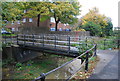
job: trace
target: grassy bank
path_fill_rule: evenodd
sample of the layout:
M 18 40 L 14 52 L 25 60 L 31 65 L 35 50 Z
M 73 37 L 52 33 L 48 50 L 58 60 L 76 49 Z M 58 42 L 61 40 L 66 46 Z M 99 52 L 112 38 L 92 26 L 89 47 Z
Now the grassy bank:
M 3 79 L 33 79 L 41 75 L 39 74 L 41 73 L 45 73 L 55 68 L 68 61 L 72 59 L 72 58 L 65 57 L 56 55 L 45 55 L 47 56 L 38 57 L 34 59 L 23 63 L 15 62 L 14 61 L 10 63 L 9 62 L 7 63 L 6 64 L 4 60 L 3 62 Z

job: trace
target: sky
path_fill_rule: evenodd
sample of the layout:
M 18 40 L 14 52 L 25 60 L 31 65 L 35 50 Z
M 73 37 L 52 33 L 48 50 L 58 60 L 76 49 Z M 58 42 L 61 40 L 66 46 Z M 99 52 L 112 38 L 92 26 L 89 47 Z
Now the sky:
M 81 17 L 85 15 L 85 14 L 89 12 L 89 9 L 93 9 L 91 8 L 96 7 L 99 9 L 99 13 L 101 14 L 105 14 L 104 15 L 111 18 L 112 19 L 113 27 L 118 27 L 118 3 L 120 0 L 79 0 L 79 1 L 82 6 L 80 9 L 82 10 L 81 13 L 82 14 L 78 17 Z

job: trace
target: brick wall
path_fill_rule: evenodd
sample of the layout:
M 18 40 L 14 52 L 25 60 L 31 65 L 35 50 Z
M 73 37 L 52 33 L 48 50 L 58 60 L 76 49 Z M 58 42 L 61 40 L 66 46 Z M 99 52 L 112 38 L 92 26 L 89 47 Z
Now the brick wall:
M 70 29 L 72 28 L 68 25 L 64 25 L 63 23 L 58 23 L 58 29 L 62 28 L 63 29 Z M 51 22 L 50 24 L 52 25 L 48 27 L 53 28 L 55 27 L 55 23 Z

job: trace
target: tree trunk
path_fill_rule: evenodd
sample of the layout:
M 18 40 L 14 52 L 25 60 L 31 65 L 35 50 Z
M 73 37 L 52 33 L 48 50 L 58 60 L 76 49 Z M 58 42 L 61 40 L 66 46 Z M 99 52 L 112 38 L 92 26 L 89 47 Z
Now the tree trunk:
M 40 18 L 40 14 L 38 14 L 38 18 L 37 25 L 39 28 Z
M 55 27 L 55 31 L 57 31 L 58 23 L 58 21 L 56 21 Z

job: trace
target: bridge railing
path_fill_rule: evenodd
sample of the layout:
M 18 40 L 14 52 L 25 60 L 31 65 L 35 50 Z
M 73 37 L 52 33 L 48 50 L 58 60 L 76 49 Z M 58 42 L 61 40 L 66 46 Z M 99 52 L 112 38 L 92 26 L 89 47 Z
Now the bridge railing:
M 68 50 L 69 51 L 73 49 L 73 48 L 76 49 L 74 45 L 75 44 L 80 44 L 80 41 L 84 41 L 79 37 L 75 38 L 74 37 L 66 36 L 60 36 L 52 35 L 54 36 L 46 35 L 42 34 L 44 35 L 33 35 L 35 34 L 29 35 L 21 35 L 23 34 L 17 36 L 19 37 L 16 39 L 18 39 L 17 42 L 18 44 L 27 45 L 32 45 L 42 47 L 49 47 L 57 49 L 61 49 Z M 79 41 L 76 41 L 77 38 Z
M 84 67 L 86 72 L 87 71 L 88 71 L 89 68 L 88 67 L 89 62 L 91 59 L 92 58 L 95 56 L 96 56 L 96 50 L 97 46 L 95 43 L 94 46 L 88 50 L 81 54 L 79 55 L 81 56 L 79 56 L 68 62 L 67 62 L 60 66 L 46 73 L 41 73 L 39 77 L 32 81 L 45 81 L 46 77 L 52 73 L 70 64 L 76 60 L 77 60 L 83 56 L 85 56 L 85 58 L 81 65 L 80 65 L 78 69 L 77 69 L 70 75 L 66 77 L 65 81 L 67 81 L 71 79 L 74 74 L 80 70 L 81 70 L 82 67 Z M 90 51 L 94 51 L 92 55 L 90 52 Z M 57 78 L 56 77 L 56 79 L 57 79 Z
M 42 46 L 46 46 L 53 45 L 51 46 L 55 48 L 55 49 L 59 48 L 63 49 L 68 50 L 76 44 L 81 44 L 80 42 L 84 41 L 91 40 L 94 42 L 96 42 L 98 44 L 98 48 L 103 49 L 107 49 L 118 48 L 119 50 L 120 43 L 120 39 L 98 39 L 97 42 L 96 41 L 97 37 L 87 36 L 83 36 L 85 37 L 81 36 L 75 37 L 68 35 L 52 35 L 51 37 L 51 34 L 43 34 L 37 35 L 33 34 L 29 35 L 21 34 L 19 34 L 15 36 L 2 36 L 2 44 L 10 45 L 15 44 L 24 44 L 31 45 Z

